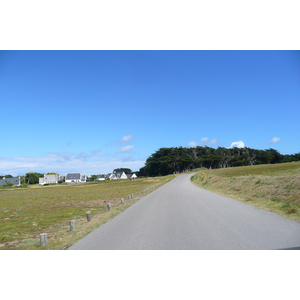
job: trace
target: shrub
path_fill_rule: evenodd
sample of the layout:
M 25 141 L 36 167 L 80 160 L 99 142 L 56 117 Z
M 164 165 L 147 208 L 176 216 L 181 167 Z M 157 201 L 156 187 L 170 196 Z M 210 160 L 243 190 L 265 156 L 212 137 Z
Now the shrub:
M 280 207 L 283 209 L 290 209 L 291 207 L 290 203 L 285 203 Z
M 277 197 L 273 197 L 272 196 L 271 201 L 278 202 L 279 200 L 279 198 Z
M 292 214 L 297 212 L 297 211 L 296 209 L 291 207 L 290 203 L 285 203 L 280 207 L 288 213 L 288 214 Z

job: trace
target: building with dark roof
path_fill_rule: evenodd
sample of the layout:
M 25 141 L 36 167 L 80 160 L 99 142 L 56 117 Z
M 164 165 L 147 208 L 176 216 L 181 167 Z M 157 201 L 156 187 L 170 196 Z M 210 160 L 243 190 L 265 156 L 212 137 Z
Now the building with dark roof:
M 86 175 L 80 174 L 82 173 L 67 173 L 65 178 L 65 182 L 68 183 L 85 183 L 86 181 Z
M 7 183 L 7 182 L 11 182 L 15 185 L 12 186 L 19 186 L 21 185 L 21 181 L 20 177 L 11 178 L 7 178 L 3 177 L 3 179 L 0 179 L 0 185 L 3 185 Z

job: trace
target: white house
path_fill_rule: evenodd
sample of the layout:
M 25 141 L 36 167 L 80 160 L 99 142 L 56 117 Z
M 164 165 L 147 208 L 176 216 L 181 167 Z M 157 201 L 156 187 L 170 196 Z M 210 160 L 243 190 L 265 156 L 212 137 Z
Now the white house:
M 3 177 L 3 179 L 0 179 L 0 185 L 3 185 L 7 183 L 7 182 L 11 182 L 15 185 L 12 186 L 19 186 L 21 185 L 21 181 L 20 177 L 11 178 L 7 178 Z
M 135 173 L 133 174 L 126 174 L 127 178 L 131 180 L 137 178 L 137 177 Z
M 39 184 L 43 185 L 46 184 L 57 184 L 60 179 L 60 178 L 59 174 L 52 174 L 50 175 L 44 174 L 44 178 L 39 178 Z
M 100 174 L 98 176 L 97 174 L 97 179 L 95 180 L 99 181 L 103 181 L 107 179 L 108 177 L 109 179 L 108 175 Z
M 110 178 L 110 180 L 126 179 L 128 179 L 127 174 L 126 176 L 125 172 L 113 172 L 109 178 Z
M 124 172 L 112 172 L 114 173 L 109 173 L 105 175 L 106 174 L 101 174 L 97 175 L 97 181 L 103 181 L 107 179 L 113 180 L 124 179 L 128 179 L 133 180 L 131 179 L 137 178 L 136 174 L 127 174 Z
M 82 173 L 67 173 L 65 178 L 65 182 L 68 183 L 85 183 L 86 181 L 86 175 L 80 174 Z

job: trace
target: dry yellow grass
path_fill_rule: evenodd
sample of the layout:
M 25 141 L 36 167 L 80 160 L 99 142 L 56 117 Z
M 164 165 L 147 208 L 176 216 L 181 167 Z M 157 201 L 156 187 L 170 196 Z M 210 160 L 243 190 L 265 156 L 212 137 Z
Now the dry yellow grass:
M 270 165 L 262 165 L 254 166 L 202 171 L 194 175 L 192 179 L 193 183 L 204 188 L 232 198 L 272 212 L 293 220 L 300 222 L 300 162 L 289 163 Z
M 171 180 L 175 176 L 170 176 L 150 178 L 142 178 L 131 181 L 127 180 L 107 181 L 98 183 L 75 185 L 56 185 L 44 186 L 36 185 L 25 188 L 0 189 L 0 249 L 65 249 L 71 245 L 91 231 L 107 221 L 131 205 L 142 196 L 142 190 L 148 187 L 152 187 L 149 192 L 162 184 Z M 47 247 L 40 248 L 39 235 L 47 232 L 49 243 Z M 76 220 L 76 231 L 70 232 L 69 220 Z M 91 212 L 92 221 L 87 223 L 86 212 Z M 107 203 L 112 203 L 112 210 L 107 211 Z M 134 194 L 134 200 L 128 200 L 128 194 Z M 121 198 L 124 198 L 125 203 L 121 204 Z

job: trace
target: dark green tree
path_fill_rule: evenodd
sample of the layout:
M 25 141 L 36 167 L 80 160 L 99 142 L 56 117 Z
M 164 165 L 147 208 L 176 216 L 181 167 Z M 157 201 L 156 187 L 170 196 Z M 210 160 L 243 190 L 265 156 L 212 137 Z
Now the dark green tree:
M 283 158 L 282 162 L 287 162 L 300 161 L 300 151 L 299 153 L 293 154 L 291 154 L 283 155 Z
M 257 150 L 257 156 L 256 156 L 257 158 L 256 163 L 259 164 L 269 164 L 271 162 L 272 158 L 272 154 L 264 150 Z
M 149 172 L 148 174 L 147 170 L 145 166 L 141 168 L 140 169 L 137 173 L 136 171 L 136 175 L 139 177 L 147 177 L 149 176 Z
M 96 181 L 97 177 L 97 175 L 92 175 L 86 179 L 88 180 L 86 181 Z
M 271 148 L 264 151 L 271 156 L 270 161 L 271 164 L 277 163 L 281 163 L 283 159 L 283 155 L 282 155 L 276 150 Z
M 131 174 L 132 172 L 132 170 L 128 168 L 118 168 L 113 170 L 115 171 L 113 172 L 125 172 L 127 174 Z
M 222 168 L 241 166 L 252 166 L 256 164 L 262 164 L 277 163 L 300 160 L 300 153 L 289 155 L 281 155 L 276 149 L 258 150 L 247 147 L 241 148 L 236 147 L 232 148 L 217 147 L 217 149 L 206 146 L 204 147 L 198 146 L 193 148 L 186 148 L 182 147 L 172 148 L 160 148 L 147 159 L 144 167 L 140 169 L 139 176 L 156 176 L 182 172 L 188 170 L 195 168 L 200 168 L 204 167 L 209 169 Z
M 35 184 L 39 183 L 39 178 L 44 176 L 43 175 L 43 174 L 38 173 L 34 172 L 28 172 L 27 174 L 26 172 L 25 179 L 25 183 L 30 184 Z M 41 175 L 43 176 L 40 176 Z

